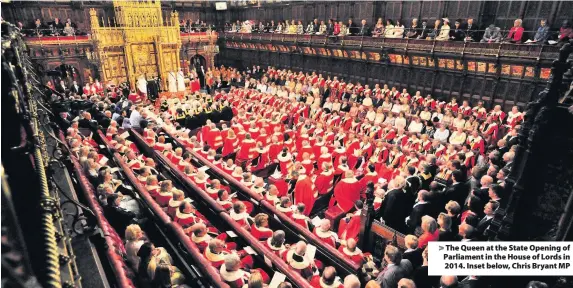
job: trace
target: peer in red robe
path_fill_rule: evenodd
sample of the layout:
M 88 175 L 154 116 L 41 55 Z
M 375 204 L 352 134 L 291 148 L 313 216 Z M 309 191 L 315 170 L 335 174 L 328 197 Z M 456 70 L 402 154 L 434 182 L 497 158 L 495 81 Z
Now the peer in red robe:
M 263 213 L 260 213 L 255 216 L 254 221 L 254 222 L 251 226 L 250 232 L 253 237 L 260 241 L 264 241 L 273 236 L 273 232 L 272 230 L 268 228 L 268 220 L 269 216 L 268 215 Z
M 323 195 L 326 194 L 332 190 L 334 182 L 334 171 L 333 171 L 330 163 L 324 163 L 322 167 L 323 167 L 323 171 L 318 175 L 317 176 L 315 180 L 315 188 L 319 195 Z
M 305 204 L 305 208 L 304 215 L 308 216 L 312 210 L 315 201 L 317 196 L 318 196 L 318 192 L 315 192 L 314 186 L 312 182 L 311 178 L 305 175 L 300 175 L 296 183 L 294 191 L 294 200 L 295 204 L 301 203 Z
M 354 239 L 350 239 L 347 241 L 347 245 L 341 245 L 338 250 L 340 252 L 344 255 L 349 259 L 357 264 L 358 264 L 361 268 L 364 263 L 364 255 L 360 249 L 356 247 L 356 242 Z
M 356 210 L 352 215 L 348 215 L 340 220 L 338 230 L 338 236 L 340 240 L 348 241 L 348 239 L 353 239 L 358 240 L 358 236 L 360 231 L 361 215 L 362 211 L 363 203 L 362 201 L 356 201 L 355 206 Z
M 256 155 L 255 148 L 256 144 L 255 141 L 251 139 L 249 134 L 248 133 L 245 139 L 244 139 L 240 145 L 240 149 L 237 154 L 237 160 L 242 161 L 246 161 L 254 159 Z
M 333 196 L 330 202 L 329 207 L 336 205 L 345 213 L 351 210 L 354 206 L 354 202 L 360 199 L 360 195 L 359 184 L 358 180 L 354 177 L 354 173 L 350 170 L 345 172 L 345 178 L 338 182 L 335 187 Z
M 336 233 L 330 231 L 330 220 L 326 219 L 322 219 L 321 222 L 320 226 L 314 228 L 313 234 L 318 237 L 321 241 L 321 242 L 336 248 L 336 244 L 338 239 Z

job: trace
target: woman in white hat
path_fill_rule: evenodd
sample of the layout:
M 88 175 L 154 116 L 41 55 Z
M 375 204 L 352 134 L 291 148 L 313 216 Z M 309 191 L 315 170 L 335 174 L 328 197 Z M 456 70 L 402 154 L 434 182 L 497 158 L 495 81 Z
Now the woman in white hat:
M 438 36 L 437 36 L 435 40 L 442 41 L 447 41 L 449 38 L 450 28 L 449 23 L 450 23 L 448 18 L 443 18 L 443 24 L 440 30 L 440 32 Z

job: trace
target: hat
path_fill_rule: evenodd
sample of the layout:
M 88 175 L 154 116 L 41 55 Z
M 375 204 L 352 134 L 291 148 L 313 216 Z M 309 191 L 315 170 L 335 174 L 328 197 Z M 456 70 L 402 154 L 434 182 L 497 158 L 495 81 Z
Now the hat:
M 443 18 L 441 19 L 445 22 L 449 22 L 448 23 L 450 22 L 448 18 Z

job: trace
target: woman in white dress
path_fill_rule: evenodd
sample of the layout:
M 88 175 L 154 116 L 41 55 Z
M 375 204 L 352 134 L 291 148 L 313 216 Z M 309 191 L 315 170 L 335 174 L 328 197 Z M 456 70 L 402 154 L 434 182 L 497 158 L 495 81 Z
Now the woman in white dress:
M 445 41 L 449 40 L 450 28 L 449 23 L 449 19 L 447 18 L 443 18 L 443 24 L 440 30 L 440 31 L 439 35 L 435 38 L 435 40 L 440 41 Z
M 403 38 L 404 33 L 405 29 L 404 24 L 403 26 L 400 22 L 400 20 L 396 20 L 396 24 L 394 27 L 393 33 L 393 37 L 391 38 Z
M 394 35 L 394 27 L 393 23 L 391 19 L 387 19 L 386 23 L 387 22 L 385 30 L 384 35 L 386 38 L 395 38 Z

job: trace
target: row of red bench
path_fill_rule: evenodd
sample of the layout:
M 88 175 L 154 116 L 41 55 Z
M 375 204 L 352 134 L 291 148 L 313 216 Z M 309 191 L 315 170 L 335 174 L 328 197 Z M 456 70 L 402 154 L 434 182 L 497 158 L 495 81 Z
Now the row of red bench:
M 252 199 L 254 204 L 262 209 L 266 213 L 270 215 L 276 215 L 275 219 L 280 222 L 285 231 L 290 231 L 305 241 L 317 247 L 317 252 L 321 254 L 330 261 L 340 274 L 358 274 L 361 267 L 333 247 L 324 243 L 316 236 L 312 232 L 296 223 L 286 215 L 275 208 L 274 203 L 270 203 L 261 195 L 253 191 L 224 171 L 210 162 L 201 155 L 191 149 L 185 148 L 193 157 L 195 161 L 210 168 L 212 172 L 238 190 L 238 192 L 248 199 Z M 166 132 L 167 135 L 180 147 L 185 147 L 173 137 Z
M 78 159 L 74 156 L 70 155 L 72 165 L 71 169 L 75 175 L 81 192 L 86 200 L 89 207 L 94 214 L 98 225 L 103 232 L 106 245 L 107 246 L 106 253 L 107 258 L 111 266 L 112 271 L 115 276 L 115 280 L 118 287 L 125 288 L 135 287 L 134 281 L 136 277 L 134 273 L 124 260 L 123 256 L 127 254 L 122 240 L 113 227 L 109 224 L 104 215 L 103 210 L 99 203 L 93 186 L 87 178 L 83 171 Z M 60 130 L 59 137 L 63 143 L 67 143 L 64 134 Z
M 183 175 L 171 161 L 167 159 L 160 153 L 151 149 L 143 140 L 137 132 L 132 130 L 131 135 L 135 141 L 147 156 L 152 156 L 158 164 L 162 165 L 184 184 L 187 196 L 192 195 L 193 200 L 203 203 L 205 207 L 209 207 L 212 211 L 256 252 L 262 263 L 273 263 L 271 269 L 283 273 L 291 283 L 298 287 L 310 287 L 308 282 L 271 251 L 267 248 L 255 238 L 245 229 L 239 225 L 230 217 L 225 209 L 208 195 L 207 192 L 197 186 Z M 211 266 L 210 262 L 204 258 L 196 245 L 189 238 L 185 233 L 179 224 L 172 222 L 170 218 L 151 196 L 145 187 L 139 183 L 136 177 L 117 153 L 113 155 L 119 162 L 128 177 L 147 204 L 164 226 L 174 231 L 180 242 L 193 259 L 199 266 L 205 276 L 210 278 L 214 286 L 221 287 L 229 287 L 221 279 L 217 270 Z M 109 144 L 100 131 L 99 134 L 109 148 Z

